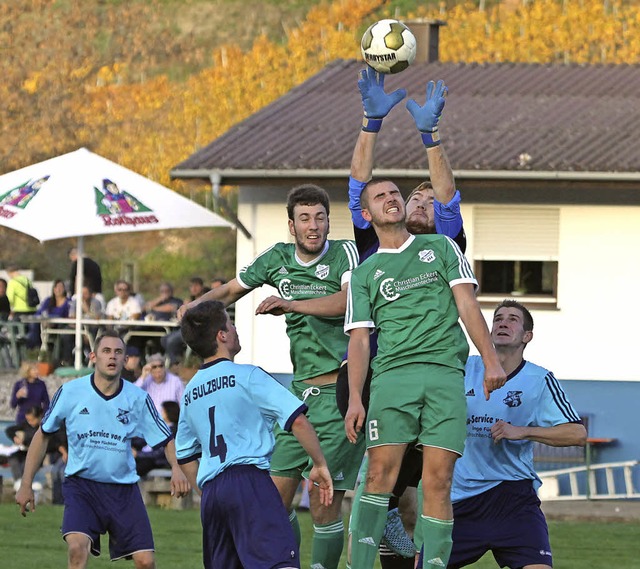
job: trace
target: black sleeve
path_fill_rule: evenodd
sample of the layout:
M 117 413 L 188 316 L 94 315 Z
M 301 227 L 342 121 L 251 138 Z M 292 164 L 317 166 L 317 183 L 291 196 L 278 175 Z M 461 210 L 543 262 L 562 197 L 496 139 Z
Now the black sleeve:
M 361 229 L 353 226 L 356 246 L 360 257 L 360 262 L 361 262 L 373 253 L 378 248 L 379 244 L 378 238 L 374 229 L 371 225 L 366 229 Z
M 466 244 L 467 246 L 466 235 L 464 230 L 464 226 L 462 226 L 457 236 L 453 239 L 459 247 L 463 255 L 466 251 Z

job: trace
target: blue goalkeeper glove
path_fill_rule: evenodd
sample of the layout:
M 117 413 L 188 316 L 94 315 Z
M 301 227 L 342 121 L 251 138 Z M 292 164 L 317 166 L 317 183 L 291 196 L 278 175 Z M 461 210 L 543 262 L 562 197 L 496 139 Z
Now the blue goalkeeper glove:
M 396 105 L 406 96 L 406 90 L 400 89 L 388 94 L 384 90 L 384 75 L 377 72 L 372 68 L 368 66 L 365 70 L 360 71 L 359 75 L 358 86 L 361 94 L 364 111 L 364 115 L 362 131 L 378 133 L 382 124 L 382 120 L 391 110 Z
M 429 81 L 426 90 L 426 101 L 424 106 L 419 106 L 417 102 L 413 100 L 409 100 L 406 105 L 407 109 L 413 117 L 417 127 L 421 134 L 423 143 L 427 148 L 436 146 L 440 144 L 440 139 L 438 131 L 438 126 L 445 103 L 445 100 L 448 90 L 443 81 L 440 80 L 436 83 Z

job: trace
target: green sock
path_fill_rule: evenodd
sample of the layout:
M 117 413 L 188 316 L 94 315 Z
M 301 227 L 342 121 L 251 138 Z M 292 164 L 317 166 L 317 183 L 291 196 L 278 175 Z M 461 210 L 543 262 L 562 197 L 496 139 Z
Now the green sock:
M 311 567 L 315 569 L 338 569 L 340 559 L 344 544 L 344 527 L 342 519 L 328 524 L 318 525 L 314 525 L 314 531 L 311 560 Z
M 352 546 L 351 564 L 354 569 L 372 569 L 377 556 L 379 544 L 384 531 L 387 516 L 390 493 L 380 494 L 369 493 L 365 491 L 360 499 L 356 516 L 352 521 Z
M 421 515 L 420 521 L 424 543 L 423 566 L 426 569 L 431 569 L 435 567 L 446 567 L 448 563 L 452 547 L 452 540 L 453 520 L 442 520 Z
M 289 514 L 289 520 L 293 530 L 294 534 L 298 547 L 300 547 L 301 541 L 301 533 L 299 521 L 296 512 L 296 510 L 292 510 Z

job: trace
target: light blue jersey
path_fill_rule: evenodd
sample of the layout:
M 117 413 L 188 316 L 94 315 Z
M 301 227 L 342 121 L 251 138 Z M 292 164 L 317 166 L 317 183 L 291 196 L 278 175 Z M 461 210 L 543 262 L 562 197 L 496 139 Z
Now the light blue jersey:
M 530 362 L 526 362 L 511 374 L 503 387 L 491 393 L 490 400 L 486 402 L 483 389 L 484 367 L 480 356 L 470 356 L 467 361 L 465 373 L 465 388 L 467 403 L 467 438 L 463 456 L 456 461 L 452 490 L 452 501 L 456 502 L 482 493 L 507 480 L 533 480 L 536 490 L 541 484 L 533 466 L 533 442 L 504 440 L 495 445 L 491 436 L 491 428 L 499 419 L 517 426 L 549 427 L 572 422 L 580 422 L 580 419 L 553 373 Z
M 65 421 L 68 441 L 68 459 L 64 476 L 77 476 L 99 482 L 108 483 L 131 484 L 139 481 L 130 444 L 133 437 L 143 437 L 150 446 L 156 448 L 165 444 L 172 439 L 171 431 L 158 414 L 152 401 L 144 391 L 130 383 L 120 379 L 119 388 L 115 394 L 107 397 L 96 388 L 93 374 L 70 381 L 58 389 L 41 425 L 44 435 L 51 434 L 62 428 Z
M 307 406 L 258 366 L 237 364 L 226 359 L 218 359 L 203 366 L 190 381 L 183 396 L 176 440 L 177 461 L 181 464 L 200 459 L 197 481 L 200 488 L 228 467 L 235 465 L 254 465 L 261 469 L 268 470 L 275 442 L 273 431 L 276 422 L 284 429 L 288 431 L 298 415 L 306 411 Z

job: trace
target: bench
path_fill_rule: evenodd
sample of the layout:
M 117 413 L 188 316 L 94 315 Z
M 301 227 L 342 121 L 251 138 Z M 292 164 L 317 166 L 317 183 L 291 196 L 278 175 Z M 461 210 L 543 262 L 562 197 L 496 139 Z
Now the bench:
M 193 507 L 193 490 L 186 496 L 179 498 L 171 495 L 171 489 L 170 482 L 172 473 L 170 469 L 153 469 L 144 477 L 140 479 L 139 484 L 145 505 L 150 506 L 156 506 L 174 509 L 187 509 Z

